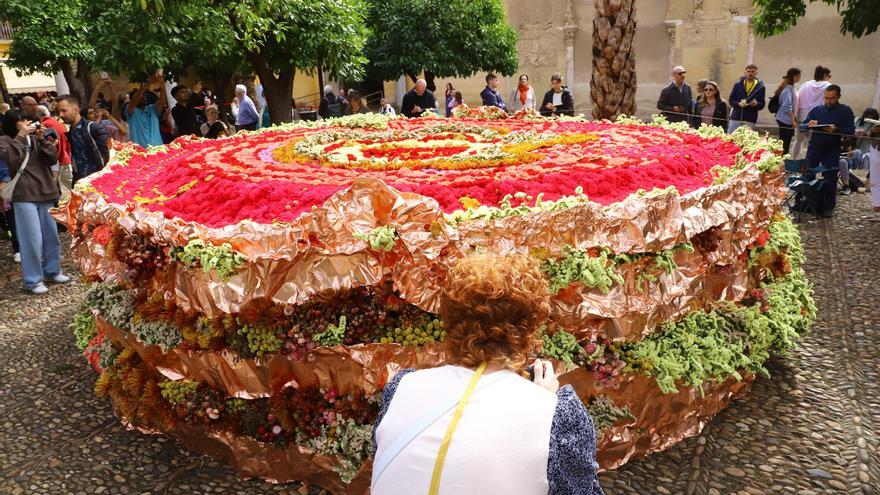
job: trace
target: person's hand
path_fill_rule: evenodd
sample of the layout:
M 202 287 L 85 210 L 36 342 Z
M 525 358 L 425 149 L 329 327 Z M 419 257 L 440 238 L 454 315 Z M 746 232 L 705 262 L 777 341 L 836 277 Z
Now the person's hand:
M 37 139 L 42 139 L 44 134 L 44 127 L 40 126 L 39 128 L 35 128 L 33 132 Z
M 412 111 L 415 113 L 419 113 L 423 111 L 424 110 L 420 107 L 416 105 L 417 106 L 414 106 Z
M 559 383 L 553 369 L 552 363 L 548 361 L 544 361 L 540 359 L 536 359 L 533 365 L 534 371 L 534 383 L 554 393 L 559 389 Z
M 551 111 L 555 111 L 555 105 L 551 103 L 547 103 L 545 106 L 545 108 Z
M 839 129 L 838 128 L 835 124 L 831 124 L 826 128 L 828 132 L 835 132 Z
M 816 126 L 818 125 L 818 121 L 816 120 L 810 120 L 807 125 L 807 126 L 811 128 Z
M 757 101 L 753 99 L 747 104 L 752 107 L 758 106 L 757 105 Z

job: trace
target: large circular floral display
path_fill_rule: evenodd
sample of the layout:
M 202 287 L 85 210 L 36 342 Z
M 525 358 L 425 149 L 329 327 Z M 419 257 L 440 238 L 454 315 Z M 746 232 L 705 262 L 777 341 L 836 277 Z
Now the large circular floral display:
M 371 432 L 383 386 L 401 367 L 442 365 L 444 326 L 436 314 L 444 276 L 455 261 L 474 252 L 521 253 L 539 258 L 551 288 L 551 312 L 534 355 L 555 360 L 561 382 L 573 385 L 596 421 L 599 464 L 607 470 L 697 434 L 712 416 L 747 390 L 771 353 L 791 351 L 797 338 L 808 331 L 815 312 L 796 228 L 778 213 L 782 183 L 780 144 L 743 127 L 729 137 L 720 129 L 624 119 L 615 124 L 574 119 L 389 119 L 379 116 L 358 116 L 319 123 L 290 125 L 213 141 L 186 138 L 150 151 L 124 146 L 106 169 L 80 185 L 55 214 L 74 233 L 73 252 L 91 286 L 72 328 L 79 346 L 100 375 L 95 392 L 110 399 L 119 418 L 143 432 L 168 434 L 195 450 L 229 462 L 242 474 L 275 481 L 304 480 L 339 493 L 366 493 L 370 477 Z
M 260 223 L 291 221 L 351 184 L 355 178 L 376 178 L 399 191 L 412 192 L 436 199 L 445 213 L 460 209 L 463 197 L 484 205 L 497 206 L 506 195 L 519 193 L 550 200 L 573 194 L 578 186 L 592 200 L 604 205 L 621 200 L 640 189 L 674 186 L 683 194 L 707 185 L 712 166 L 731 167 L 739 147 L 718 137 L 705 138 L 695 134 L 670 132 L 661 128 L 576 121 L 502 120 L 498 121 L 421 119 L 392 121 L 379 128 L 316 127 L 279 130 L 225 140 L 188 142 L 162 153 L 131 157 L 126 167 L 92 181 L 95 188 L 113 202 L 144 204 L 147 209 L 215 228 L 247 219 Z

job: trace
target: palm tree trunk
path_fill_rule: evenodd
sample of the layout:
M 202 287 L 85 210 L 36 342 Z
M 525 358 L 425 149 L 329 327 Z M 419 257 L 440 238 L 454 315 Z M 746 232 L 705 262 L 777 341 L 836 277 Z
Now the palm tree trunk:
M 592 113 L 594 119 L 613 119 L 620 115 L 634 115 L 636 110 L 635 98 L 636 86 L 636 77 L 633 44 L 636 29 L 635 0 L 594 0 L 595 14 L 593 24 L 593 56 L 591 85 Z

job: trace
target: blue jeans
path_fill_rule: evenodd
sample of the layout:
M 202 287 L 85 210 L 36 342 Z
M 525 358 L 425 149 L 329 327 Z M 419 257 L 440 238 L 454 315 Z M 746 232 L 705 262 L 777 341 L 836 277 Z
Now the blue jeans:
M 21 266 L 25 286 L 30 290 L 42 282 L 44 278 L 52 278 L 61 273 L 60 258 L 61 250 L 56 221 L 49 215 L 49 209 L 53 207 L 53 202 L 17 202 L 13 203 L 17 233 L 20 246 Z
M 742 121 L 730 120 L 728 124 L 727 134 L 731 134 L 738 128 L 742 126 L 747 126 L 753 129 L 756 124 L 752 122 Z

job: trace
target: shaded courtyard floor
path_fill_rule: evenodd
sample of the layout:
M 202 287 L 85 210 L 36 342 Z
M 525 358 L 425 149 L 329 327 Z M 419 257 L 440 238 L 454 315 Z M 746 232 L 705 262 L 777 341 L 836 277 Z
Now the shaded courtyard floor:
M 871 205 L 867 193 L 841 197 L 835 219 L 805 218 L 801 230 L 807 256 L 806 270 L 815 287 L 819 315 L 812 333 L 805 338 L 800 349 L 787 358 L 774 358 L 768 365 L 773 378 L 758 378 L 750 394 L 718 415 L 701 434 L 665 451 L 631 463 L 599 477 L 608 494 L 766 494 L 771 493 L 880 495 L 880 445 L 875 429 L 880 428 L 880 273 L 880 224 L 865 220 Z M 321 493 L 296 484 L 276 485 L 238 479 L 232 470 L 208 458 L 192 454 L 169 439 L 129 432 L 112 415 L 109 403 L 93 396 L 94 372 L 76 349 L 67 326 L 77 309 L 84 289 L 78 282 L 52 287 L 48 295 L 33 296 L 23 291 L 17 265 L 13 263 L 9 242 L 0 243 L 0 494 L 208 494 Z M 77 274 L 70 260 L 64 260 L 66 272 Z

